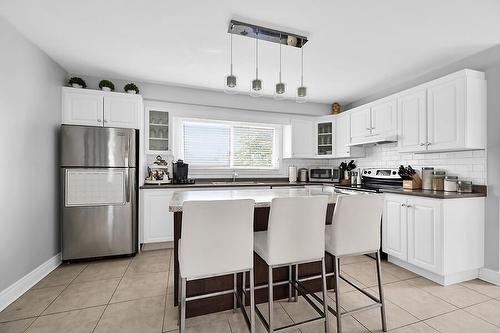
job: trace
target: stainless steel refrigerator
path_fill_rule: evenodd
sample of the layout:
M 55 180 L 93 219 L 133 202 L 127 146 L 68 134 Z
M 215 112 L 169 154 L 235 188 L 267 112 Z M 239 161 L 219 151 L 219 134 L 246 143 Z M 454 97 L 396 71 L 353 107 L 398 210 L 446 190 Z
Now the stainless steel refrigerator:
M 61 211 L 62 223 L 62 259 L 67 260 L 133 254 L 137 252 L 137 173 L 136 168 L 138 164 L 137 152 L 138 140 L 137 130 L 131 129 L 62 125 L 60 132 L 61 153 L 60 157 L 62 193 Z

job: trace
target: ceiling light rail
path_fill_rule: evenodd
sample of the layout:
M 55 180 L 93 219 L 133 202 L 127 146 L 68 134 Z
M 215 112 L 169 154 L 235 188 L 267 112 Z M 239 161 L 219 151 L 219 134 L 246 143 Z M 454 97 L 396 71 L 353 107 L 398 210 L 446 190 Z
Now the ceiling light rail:
M 228 33 L 235 34 L 243 36 L 266 41 L 294 47 L 301 48 L 306 44 L 308 40 L 307 37 L 295 34 L 288 32 L 276 30 L 252 24 L 234 20 L 231 20 L 228 27 Z

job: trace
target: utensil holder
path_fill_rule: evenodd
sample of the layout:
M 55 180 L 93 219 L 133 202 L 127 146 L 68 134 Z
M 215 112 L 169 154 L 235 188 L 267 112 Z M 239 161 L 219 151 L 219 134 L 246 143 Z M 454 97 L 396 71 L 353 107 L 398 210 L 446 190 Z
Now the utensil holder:
M 419 175 L 415 174 L 412 179 L 413 180 L 403 180 L 403 189 L 421 189 L 422 187 L 422 180 Z

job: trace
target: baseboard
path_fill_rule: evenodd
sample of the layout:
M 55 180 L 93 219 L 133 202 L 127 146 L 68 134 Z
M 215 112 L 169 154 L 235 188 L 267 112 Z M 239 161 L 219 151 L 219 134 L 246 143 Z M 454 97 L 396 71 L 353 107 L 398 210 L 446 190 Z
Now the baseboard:
M 21 296 L 28 290 L 56 268 L 61 264 L 61 253 L 58 253 L 53 257 L 48 260 L 20 279 L 8 287 L 0 292 L 0 312 Z
M 454 284 L 474 279 L 479 277 L 479 269 L 474 269 L 456 273 L 446 275 L 442 275 L 431 272 L 411 264 L 399 259 L 392 256 L 388 256 L 388 261 L 426 278 L 441 285 L 445 286 Z
M 479 278 L 484 281 L 500 286 L 500 272 L 493 270 L 485 268 L 481 268 L 479 274 Z

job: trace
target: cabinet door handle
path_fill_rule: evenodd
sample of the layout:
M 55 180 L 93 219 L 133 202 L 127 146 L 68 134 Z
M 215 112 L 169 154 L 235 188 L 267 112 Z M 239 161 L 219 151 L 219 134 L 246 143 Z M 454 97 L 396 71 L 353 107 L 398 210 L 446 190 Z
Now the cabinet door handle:
M 101 123 L 99 122 L 103 121 L 101 119 L 97 119 L 97 122 Z
M 406 205 L 407 209 L 408 208 L 414 207 L 411 205 Z
M 105 120 L 104 119 L 104 123 L 107 123 L 109 121 Z
M 369 127 L 366 127 L 366 130 L 371 130 L 373 128 Z
M 432 143 L 431 142 L 427 142 L 427 145 L 431 145 Z
M 403 207 L 407 207 L 407 205 L 403 203 L 400 205 Z
M 425 143 L 420 143 L 420 146 L 425 146 L 427 144 Z

